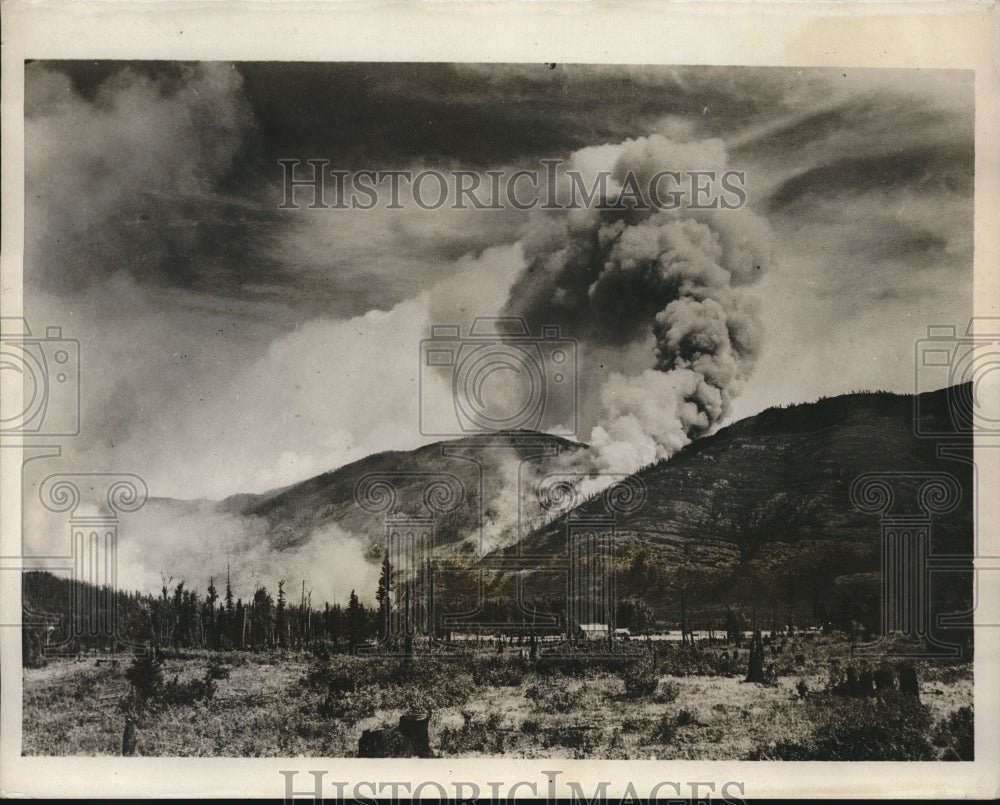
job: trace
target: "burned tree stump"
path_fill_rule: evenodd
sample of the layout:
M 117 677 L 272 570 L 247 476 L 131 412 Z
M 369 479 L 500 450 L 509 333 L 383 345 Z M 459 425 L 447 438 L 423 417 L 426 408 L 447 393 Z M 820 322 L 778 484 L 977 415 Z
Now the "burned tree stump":
M 421 758 L 431 758 L 429 735 L 430 710 L 424 712 L 403 714 L 400 718 L 399 729 L 409 743 L 414 754 Z
M 856 669 L 852 666 L 849 666 L 846 671 L 846 677 L 847 693 L 853 697 L 858 697 L 860 694 L 860 685 Z
M 874 676 L 875 689 L 878 694 L 883 694 L 887 691 L 891 690 L 895 688 L 895 675 L 891 668 L 883 667 L 876 670 Z
M 401 758 L 409 756 L 409 743 L 398 729 L 392 728 L 364 730 L 359 739 L 358 758 Z
M 871 671 L 866 670 L 861 673 L 859 680 L 859 691 L 857 695 L 860 697 L 868 697 L 873 696 L 875 692 L 874 681 L 874 677 Z
M 427 758 L 432 757 L 429 738 L 429 730 L 430 710 L 420 713 L 407 713 L 401 716 L 398 726 L 372 730 L 364 730 L 359 740 L 358 758 L 408 758 L 412 757 Z
M 912 665 L 906 665 L 899 668 L 899 686 L 901 692 L 914 697 L 919 701 L 919 685 L 916 670 Z
M 126 718 L 124 729 L 122 743 L 122 755 L 131 757 L 135 755 L 137 743 L 136 726 L 134 719 Z

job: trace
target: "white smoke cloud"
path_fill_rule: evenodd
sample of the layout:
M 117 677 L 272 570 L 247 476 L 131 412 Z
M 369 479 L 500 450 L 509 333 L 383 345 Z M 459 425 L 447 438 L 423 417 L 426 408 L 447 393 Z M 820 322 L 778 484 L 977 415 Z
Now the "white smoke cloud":
M 367 561 L 364 540 L 331 524 L 304 535 L 295 546 L 279 548 L 274 545 L 266 519 L 223 512 L 209 502 L 181 503 L 154 500 L 137 512 L 122 517 L 117 563 L 120 588 L 158 591 L 162 578 L 172 579 L 173 586 L 183 580 L 187 588 L 204 592 L 212 579 L 221 596 L 229 569 L 234 595 L 248 601 L 257 587 L 264 586 L 275 596 L 278 581 L 284 578 L 286 593 L 293 599 L 305 581 L 306 590 L 312 590 L 313 604 L 346 603 L 352 588 L 363 601 L 372 601 L 377 584 L 378 565 Z
M 669 455 L 722 421 L 749 375 L 760 350 L 762 336 L 755 302 L 744 289 L 763 275 L 771 261 L 772 239 L 768 223 L 748 209 L 698 209 L 692 184 L 682 179 L 676 190 L 682 194 L 677 210 L 658 209 L 645 194 L 659 171 L 712 171 L 720 177 L 728 162 L 721 139 L 679 144 L 658 133 L 622 143 L 583 149 L 572 156 L 571 168 L 590 176 L 607 170 L 609 199 L 634 180 L 648 206 L 624 210 L 585 208 L 535 217 L 522 240 L 527 267 L 513 287 L 504 310 L 537 324 L 561 322 L 566 332 L 600 348 L 615 345 L 625 349 L 654 335 L 652 369 L 634 375 L 610 374 L 600 394 L 603 412 L 591 434 L 592 467 L 600 472 L 628 472 Z

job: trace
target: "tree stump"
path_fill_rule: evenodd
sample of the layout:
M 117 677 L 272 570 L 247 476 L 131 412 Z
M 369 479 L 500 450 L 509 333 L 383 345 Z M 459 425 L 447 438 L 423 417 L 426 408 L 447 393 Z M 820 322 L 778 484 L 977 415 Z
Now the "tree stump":
M 875 687 L 877 693 L 882 694 L 895 688 L 895 676 L 891 668 L 881 667 L 875 671 L 874 678 Z
M 427 758 L 431 757 L 429 737 L 429 722 L 431 714 L 429 710 L 416 713 L 412 712 L 401 715 L 398 728 L 408 741 L 414 754 L 421 758 Z
M 137 741 L 135 720 L 130 717 L 125 720 L 122 743 L 122 756 L 134 756 L 136 751 Z
M 875 692 L 874 681 L 874 677 L 871 671 L 866 670 L 861 673 L 859 680 L 859 697 L 868 697 L 873 696 Z
M 851 697 L 856 697 L 860 696 L 860 685 L 856 669 L 852 666 L 849 666 L 846 671 L 847 691 Z
M 899 669 L 899 685 L 901 692 L 914 697 L 919 701 L 919 685 L 916 671 L 914 667 L 910 665 L 906 665 Z
M 427 758 L 432 757 L 430 747 L 428 726 L 431 714 L 429 710 L 421 713 L 407 713 L 401 716 L 398 727 L 387 727 L 382 729 L 364 730 L 359 739 L 358 758 L 408 758 L 412 757 Z

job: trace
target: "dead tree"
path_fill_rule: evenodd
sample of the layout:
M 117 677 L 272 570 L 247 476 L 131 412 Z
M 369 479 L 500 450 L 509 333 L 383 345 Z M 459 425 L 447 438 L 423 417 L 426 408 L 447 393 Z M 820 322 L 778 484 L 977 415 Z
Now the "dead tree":
M 755 628 L 753 637 L 751 641 L 749 655 L 748 672 L 745 682 L 765 683 L 764 664 L 764 649 L 760 630 Z

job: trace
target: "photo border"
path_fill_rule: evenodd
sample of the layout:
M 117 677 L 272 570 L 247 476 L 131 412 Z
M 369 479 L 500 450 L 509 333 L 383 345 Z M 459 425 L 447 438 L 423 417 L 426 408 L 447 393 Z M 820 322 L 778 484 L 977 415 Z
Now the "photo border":
M 755 4 L 723 2 L 655 6 L 645 3 L 524 2 L 487 4 L 431 2 L 406 6 L 351 2 L 329 4 L 234 2 L 137 3 L 9 0 L 3 4 L 2 87 L 2 242 L 0 246 L 0 314 L 20 317 L 24 214 L 23 59 L 102 59 L 515 62 L 581 62 L 647 64 L 879 67 L 976 70 L 975 249 L 974 316 L 996 316 L 1000 293 L 1000 231 L 996 220 L 1000 199 L 1000 18 L 995 7 L 971 3 L 805 3 Z M 994 628 L 977 629 L 975 661 L 976 762 L 966 763 L 784 763 L 761 762 L 450 759 L 423 760 L 188 758 L 21 757 L 21 646 L 17 629 L 0 629 L 0 672 L 4 680 L 0 710 L 0 783 L 4 795 L 114 797 L 283 797 L 286 789 L 282 770 L 299 769 L 300 788 L 310 787 L 309 770 L 327 769 L 326 780 L 372 780 L 439 780 L 451 793 L 455 781 L 475 781 L 487 793 L 489 781 L 545 780 L 544 770 L 560 770 L 557 796 L 567 797 L 566 780 L 577 780 L 588 794 L 598 781 L 609 781 L 607 799 L 622 795 L 631 781 L 641 797 L 656 781 L 717 781 L 743 781 L 742 798 L 995 796 L 1000 787 L 997 723 L 1000 633 Z M 20 449 L 0 449 L 0 556 L 20 547 Z M 984 554 L 1000 555 L 1000 502 L 995 494 L 979 495 L 977 541 Z M 20 574 L 3 565 L 0 577 L 0 623 L 20 622 Z M 979 492 L 1000 488 L 1000 455 L 976 441 Z M 976 623 L 1000 623 L 1000 585 L 987 577 Z

